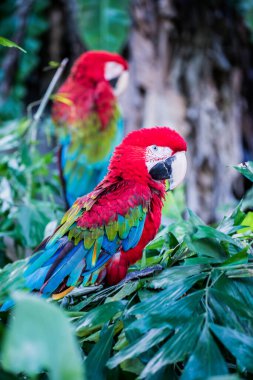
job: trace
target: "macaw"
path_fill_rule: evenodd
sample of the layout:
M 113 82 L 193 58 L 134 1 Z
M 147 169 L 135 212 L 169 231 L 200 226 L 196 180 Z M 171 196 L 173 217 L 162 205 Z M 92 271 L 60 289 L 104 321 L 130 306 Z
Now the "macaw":
M 116 145 L 120 143 L 123 137 L 123 121 L 117 101 L 117 97 L 126 88 L 128 76 L 128 64 L 120 55 L 103 51 L 91 51 L 83 54 L 77 59 L 72 68 L 69 76 L 54 96 L 54 103 L 52 109 L 52 118 L 58 130 L 60 145 L 58 157 L 60 172 L 66 204 L 68 208 L 79 197 L 90 192 L 105 176 L 111 155 Z
M 69 293 L 74 287 L 95 285 L 103 283 L 110 285 L 118 283 L 125 277 L 129 266 L 141 258 L 143 250 L 148 243 L 155 237 L 161 222 L 161 212 L 166 190 L 166 179 L 170 184 L 170 189 L 174 188 L 184 179 L 187 164 L 186 157 L 187 146 L 185 140 L 175 131 L 167 127 L 156 127 L 131 132 L 123 140 L 121 144 L 117 146 L 111 160 L 107 174 L 91 193 L 77 199 L 73 205 L 65 214 L 60 224 L 53 234 L 41 243 L 26 265 L 22 276 L 25 280 L 26 288 L 43 296 L 55 299 L 60 299 Z

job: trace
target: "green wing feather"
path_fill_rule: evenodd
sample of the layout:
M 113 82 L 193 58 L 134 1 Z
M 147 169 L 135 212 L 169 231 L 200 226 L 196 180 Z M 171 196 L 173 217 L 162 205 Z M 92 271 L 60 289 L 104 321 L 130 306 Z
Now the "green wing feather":
M 33 290 L 37 290 L 48 295 L 66 293 L 66 288 L 84 284 L 82 285 L 94 284 L 101 270 L 110 258 L 121 249 L 125 251 L 135 247 L 138 243 L 141 237 L 147 212 L 147 208 L 140 205 L 129 209 L 128 213 L 123 216 L 118 214 L 116 220 L 112 220 L 105 225 L 88 228 L 78 226 L 78 220 L 86 210 L 86 204 L 91 207 L 90 198 L 87 198 L 87 202 L 81 204 L 77 201 L 72 207 L 64 216 L 60 226 L 52 236 L 46 243 L 43 249 L 33 256 L 28 265 L 25 275 L 27 279 L 27 287 Z M 92 201 L 95 202 L 95 195 Z

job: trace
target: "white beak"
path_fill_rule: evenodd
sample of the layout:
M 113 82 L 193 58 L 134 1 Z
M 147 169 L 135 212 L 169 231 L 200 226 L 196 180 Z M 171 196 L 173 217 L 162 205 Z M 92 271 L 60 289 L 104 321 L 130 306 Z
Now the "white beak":
M 115 95 L 118 96 L 124 92 L 127 87 L 129 78 L 129 74 L 128 71 L 125 70 L 120 76 L 117 82 L 116 86 L 114 90 Z
M 170 185 L 168 189 L 172 190 L 178 186 L 183 180 L 186 174 L 187 166 L 187 161 L 185 152 L 178 152 L 173 155 L 174 159 L 172 162 L 171 167 L 172 167 L 171 176 L 168 180 Z

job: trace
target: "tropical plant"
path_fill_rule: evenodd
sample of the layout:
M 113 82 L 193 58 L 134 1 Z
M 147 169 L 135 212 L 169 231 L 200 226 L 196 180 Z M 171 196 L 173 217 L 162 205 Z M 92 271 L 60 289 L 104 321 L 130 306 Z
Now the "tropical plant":
M 55 155 L 54 151 L 41 156 L 40 150 L 34 141 L 30 140 L 29 131 L 30 120 L 24 120 L 8 122 L 0 128 L 0 221 L 0 251 L 1 265 L 5 264 L 7 259 L 13 261 L 28 255 L 32 249 L 36 247 L 43 238 L 46 225 L 51 221 L 59 218 L 61 214 L 61 206 L 55 202 L 55 198 L 59 192 L 59 183 L 57 173 L 50 166 Z M 46 123 L 44 127 L 46 130 Z
M 245 214 L 240 208 L 241 202 L 231 214 L 227 216 L 215 227 L 206 225 L 199 217 L 189 210 L 187 219 L 180 218 L 174 223 L 162 229 L 155 239 L 146 249 L 142 260 L 130 269 L 129 278 L 110 288 L 80 289 L 66 297 L 60 303 L 67 311 L 82 349 L 88 379 L 94 378 L 105 379 L 113 378 L 142 379 L 204 379 L 216 376 L 224 376 L 229 379 L 250 379 L 253 372 L 252 361 L 253 328 L 252 317 L 253 295 L 252 286 L 253 261 L 252 257 L 253 227 L 251 212 Z M 26 352 L 18 364 L 14 364 L 12 350 L 17 344 L 14 338 L 17 326 L 13 322 L 5 335 L 2 353 L 4 368 L 14 373 L 36 374 L 42 370 L 37 339 L 33 344 L 28 333 L 18 337 L 19 347 L 30 345 L 37 354 L 33 373 L 27 361 L 29 356 Z M 48 350 L 51 332 L 45 328 L 43 337 L 38 327 L 38 334 L 43 350 Z M 12 266 L 6 266 L 1 272 L 1 283 L 7 284 L 7 277 L 18 268 L 19 261 Z M 41 314 L 36 311 L 36 304 L 30 304 L 32 319 L 31 325 L 38 326 Z M 252 180 L 252 163 L 247 163 L 236 168 Z M 43 368 L 48 371 L 50 379 L 55 379 L 52 375 L 52 361 L 45 361 Z M 20 304 L 18 315 L 30 315 L 26 308 Z M 2 285 L 0 297 L 6 297 L 6 287 Z M 150 270 L 150 266 L 155 266 L 155 274 Z M 135 270 L 142 270 L 141 274 Z
M 110 51 L 120 52 L 127 38 L 130 25 L 130 17 L 129 13 L 130 1 L 104 0 L 78 0 L 77 3 L 79 9 L 77 13 L 79 26 L 80 37 L 89 49 L 107 50 Z
M 27 379 L 27 376 L 18 375 L 24 373 L 34 379 L 38 379 L 37 375 L 44 371 L 48 371 L 48 377 L 53 380 L 67 380 L 71 379 L 80 380 L 85 380 L 85 374 L 80 350 L 79 349 L 70 324 L 63 312 L 58 308 L 47 303 L 43 300 L 27 294 L 18 293 L 14 295 L 16 305 L 13 317 L 4 336 L 1 362 L 3 367 L 0 371 L 0 376 L 3 380 L 17 377 L 10 377 L 9 373 L 17 374 L 18 378 Z
M 88 377 L 105 378 L 116 377 L 120 378 L 167 379 L 206 379 L 215 376 L 233 376 L 227 378 L 251 378 L 253 358 L 252 350 L 253 340 L 253 280 L 252 276 L 253 270 L 253 222 L 252 218 L 241 211 L 239 205 L 230 216 L 226 216 L 215 228 L 204 224 L 200 218 L 189 210 L 187 220 L 181 220 L 163 229 L 156 238 L 147 248 L 143 259 L 131 270 L 142 269 L 158 264 L 163 268 L 161 272 L 148 278 L 136 278 L 107 289 L 103 289 L 81 300 L 69 297 L 63 301 L 65 306 L 68 300 L 69 313 L 85 354 Z M 252 162 L 236 168 L 252 180 Z

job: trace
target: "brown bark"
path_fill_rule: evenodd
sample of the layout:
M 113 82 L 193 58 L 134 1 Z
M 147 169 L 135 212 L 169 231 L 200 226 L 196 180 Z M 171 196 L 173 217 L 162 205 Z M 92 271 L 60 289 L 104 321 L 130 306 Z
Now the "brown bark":
M 239 177 L 229 165 L 237 164 L 243 160 L 243 146 L 242 142 L 244 134 L 242 118 L 247 117 L 247 135 L 253 134 L 252 116 L 247 110 L 248 99 L 243 95 L 243 87 L 248 74 L 244 63 L 247 56 L 249 65 L 249 36 L 244 28 L 240 19 L 232 8 L 228 8 L 225 1 L 217 1 L 217 8 L 213 8 L 206 3 L 201 5 L 197 1 L 147 0 L 135 0 L 132 7 L 133 23 L 130 40 L 130 86 L 122 101 L 125 113 L 128 130 L 157 125 L 168 125 L 176 129 L 186 137 L 189 148 L 188 158 L 189 164 L 187 179 L 187 196 L 188 206 L 195 211 L 206 221 L 214 221 L 218 215 L 217 207 L 222 207 L 234 200 L 234 181 Z

